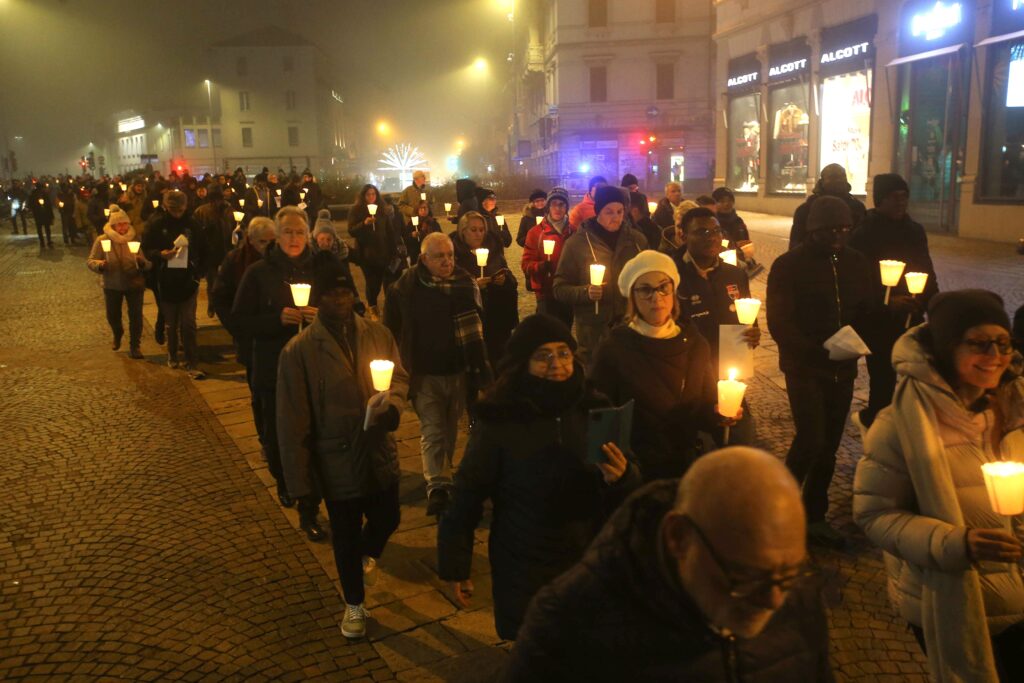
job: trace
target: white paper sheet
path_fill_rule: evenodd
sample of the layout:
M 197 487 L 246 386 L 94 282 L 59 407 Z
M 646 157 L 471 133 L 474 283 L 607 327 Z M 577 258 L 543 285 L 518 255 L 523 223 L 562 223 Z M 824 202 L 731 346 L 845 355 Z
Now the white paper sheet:
M 179 247 L 177 255 L 176 255 L 167 261 L 167 267 L 181 269 L 187 268 L 188 262 L 188 246 Z
M 865 343 L 851 326 L 847 325 L 841 328 L 823 344 L 824 348 L 829 351 L 829 358 L 834 361 L 850 360 L 871 354 L 870 350 Z

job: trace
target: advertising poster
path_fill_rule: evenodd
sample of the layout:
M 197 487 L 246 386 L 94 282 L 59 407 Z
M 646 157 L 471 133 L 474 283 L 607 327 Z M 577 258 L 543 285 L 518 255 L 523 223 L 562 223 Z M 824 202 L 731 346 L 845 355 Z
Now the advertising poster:
M 836 162 L 846 169 L 852 195 L 865 194 L 868 177 L 868 162 L 870 142 L 871 102 L 871 71 L 858 71 L 828 78 L 822 82 L 821 115 L 821 130 L 820 167 Z

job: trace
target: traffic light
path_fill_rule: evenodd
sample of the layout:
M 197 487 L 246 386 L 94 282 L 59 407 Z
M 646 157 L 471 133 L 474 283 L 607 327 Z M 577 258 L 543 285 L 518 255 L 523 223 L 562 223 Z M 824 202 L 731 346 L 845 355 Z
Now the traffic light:
M 89 170 L 95 170 L 95 156 L 93 151 L 88 152 L 87 163 Z

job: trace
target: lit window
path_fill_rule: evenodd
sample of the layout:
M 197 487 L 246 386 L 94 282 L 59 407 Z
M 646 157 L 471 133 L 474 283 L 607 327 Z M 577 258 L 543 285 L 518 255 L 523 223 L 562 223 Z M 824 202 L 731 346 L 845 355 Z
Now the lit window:
M 186 128 L 184 131 L 185 147 L 192 148 L 196 147 L 196 135 L 194 129 Z

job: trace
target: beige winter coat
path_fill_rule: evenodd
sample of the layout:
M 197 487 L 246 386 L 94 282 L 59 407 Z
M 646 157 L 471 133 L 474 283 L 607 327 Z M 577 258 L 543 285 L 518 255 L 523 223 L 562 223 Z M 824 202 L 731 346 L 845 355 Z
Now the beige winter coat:
M 898 433 L 892 405 L 879 413 L 867 436 L 864 455 L 856 470 L 853 505 L 854 517 L 871 541 L 883 549 L 888 576 L 889 599 L 905 620 L 922 627 L 922 595 L 923 567 L 954 575 L 972 569 L 966 553 L 965 539 L 968 528 L 1011 528 L 1010 519 L 993 513 L 988 499 L 981 464 L 1013 457 L 1019 460 L 1024 452 L 1024 380 L 1018 377 L 1000 387 L 997 394 L 1003 420 L 997 453 L 992 446 L 996 412 L 990 408 L 978 414 L 968 410 L 933 366 L 930 354 L 919 340 L 924 326 L 913 329 L 897 341 L 892 358 L 900 383 L 913 382 L 930 403 L 938 423 L 924 428 L 938 431 L 965 526 L 958 526 L 918 513 L 918 499 Z M 1024 583 L 1019 565 L 983 562 L 976 566 L 990 634 L 995 635 L 1024 619 Z M 1018 527 L 1024 519 L 1016 518 Z
M 150 270 L 152 266 L 139 249 L 138 254 L 131 254 L 128 242 L 137 240 L 134 228 L 129 228 L 127 233 L 122 235 L 107 224 L 100 235 L 94 240 L 87 262 L 87 268 L 102 275 L 103 289 L 123 291 L 145 288 L 145 277 L 142 272 Z M 111 242 L 111 251 L 104 253 L 101 243 L 104 239 Z

